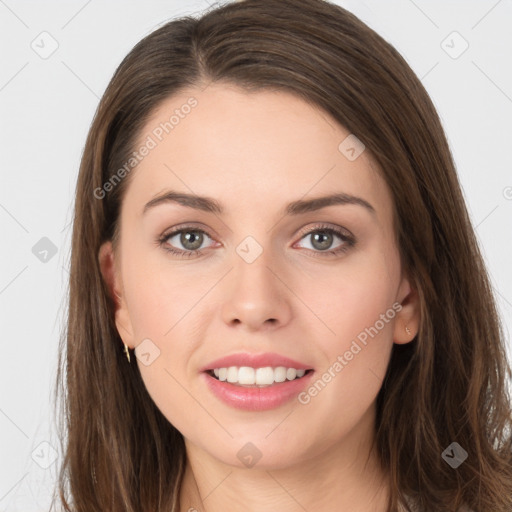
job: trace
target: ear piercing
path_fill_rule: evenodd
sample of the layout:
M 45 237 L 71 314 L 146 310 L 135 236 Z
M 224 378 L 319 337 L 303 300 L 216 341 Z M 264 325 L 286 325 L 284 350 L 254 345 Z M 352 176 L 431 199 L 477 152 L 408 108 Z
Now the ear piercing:
M 409 327 L 407 326 L 406 325 L 405 329 L 408 335 L 411 335 L 411 331 Z
M 124 352 L 127 358 L 129 364 L 131 362 L 130 359 L 129 346 L 128 348 L 127 344 L 123 343 L 124 347 Z M 120 300 L 121 300 L 121 296 L 116 292 L 114 292 L 116 296 Z
M 130 356 L 129 349 L 127 345 L 128 344 L 123 343 L 124 345 L 124 352 L 126 355 L 128 362 L 129 364 L 130 362 Z

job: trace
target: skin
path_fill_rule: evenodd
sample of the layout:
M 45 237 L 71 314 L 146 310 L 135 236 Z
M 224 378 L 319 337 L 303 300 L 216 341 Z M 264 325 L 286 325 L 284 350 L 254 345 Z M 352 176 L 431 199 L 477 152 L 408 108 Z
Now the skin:
M 161 353 L 148 367 L 135 358 L 149 393 L 163 414 L 184 436 L 189 460 L 181 494 L 181 510 L 288 511 L 317 510 L 385 511 L 390 482 L 369 447 L 374 437 L 376 400 L 394 343 L 408 343 L 415 337 L 419 323 L 419 297 L 402 271 L 393 228 L 393 199 L 367 149 L 351 162 L 337 148 L 350 133 L 327 114 L 289 93 L 265 91 L 250 94 L 228 84 L 211 84 L 203 90 L 194 88 L 165 100 L 138 137 L 141 142 L 192 95 L 199 103 L 136 167 L 122 204 L 120 245 L 115 254 L 109 241 L 100 248 L 99 259 L 103 276 L 118 300 L 115 321 L 123 342 L 133 349 L 148 337 Z M 275 352 L 306 363 L 320 375 L 348 350 L 356 336 L 377 321 L 396 302 L 403 307 L 306 406 L 294 400 L 278 408 L 261 412 L 240 411 L 220 402 L 207 388 L 198 369 L 215 359 L 236 352 Z M 189 258 L 167 253 L 156 241 L 162 235 L 185 222 L 205 231 L 201 248 L 204 253 Z M 283 215 L 284 206 L 292 201 L 327 195 L 339 191 L 363 198 L 375 208 L 375 215 L 357 204 L 335 205 L 296 216 Z M 192 209 L 175 203 L 161 204 L 141 214 L 146 203 L 167 189 L 213 197 L 227 210 L 221 215 Z M 321 223 L 347 230 L 357 239 L 354 246 L 337 255 L 326 255 L 310 234 Z M 264 252 L 250 264 L 238 255 L 235 248 L 250 234 Z M 247 469 L 236 455 L 250 441 L 263 455 L 256 465 Z M 164 243 L 186 252 L 178 234 Z M 334 235 L 329 250 L 348 244 Z

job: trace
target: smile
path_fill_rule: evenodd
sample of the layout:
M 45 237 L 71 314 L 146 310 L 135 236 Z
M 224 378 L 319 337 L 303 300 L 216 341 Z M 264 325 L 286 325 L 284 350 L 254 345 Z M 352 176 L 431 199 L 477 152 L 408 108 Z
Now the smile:
M 247 387 L 267 387 L 279 383 L 296 380 L 302 378 L 310 370 L 289 368 L 283 366 L 273 367 L 268 366 L 266 367 L 256 368 L 245 366 L 239 367 L 235 366 L 218 368 L 209 371 L 210 375 L 222 382 L 227 382 L 235 385 Z
M 264 367 L 260 368 L 242 367 L 223 367 L 201 372 L 201 376 L 204 380 L 208 391 L 221 402 L 235 409 L 258 412 L 275 409 L 293 400 L 310 385 L 312 376 L 316 373 L 312 370 L 298 370 L 294 368 L 278 367 Z M 256 384 L 256 376 L 258 376 L 258 382 L 266 382 L 266 384 Z M 254 384 L 243 384 L 240 382 L 254 382 Z M 235 382 L 228 382 L 228 376 Z M 219 376 L 214 375 L 218 369 Z M 225 376 L 226 380 L 219 379 Z M 288 375 L 293 378 L 288 380 Z M 274 381 L 269 384 L 270 380 Z

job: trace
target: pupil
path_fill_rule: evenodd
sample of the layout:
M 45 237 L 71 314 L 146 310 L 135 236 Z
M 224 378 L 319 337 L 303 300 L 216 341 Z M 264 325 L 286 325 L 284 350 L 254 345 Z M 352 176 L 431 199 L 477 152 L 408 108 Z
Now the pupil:
M 318 238 L 320 238 L 321 239 L 319 245 L 320 245 L 319 249 L 326 249 L 331 245 L 332 241 L 332 235 L 328 233 L 322 232 L 324 233 L 318 233 L 314 234 L 313 239 L 313 245 L 318 242 Z
M 183 233 L 181 237 L 181 243 L 182 243 L 184 247 L 186 247 L 191 250 L 195 250 L 199 247 L 201 246 L 201 239 L 202 235 L 198 232 L 194 231 L 189 231 L 184 233 Z M 192 247 L 186 245 L 191 242 L 190 241 L 194 239 L 195 236 L 196 238 L 196 242 L 192 241 Z

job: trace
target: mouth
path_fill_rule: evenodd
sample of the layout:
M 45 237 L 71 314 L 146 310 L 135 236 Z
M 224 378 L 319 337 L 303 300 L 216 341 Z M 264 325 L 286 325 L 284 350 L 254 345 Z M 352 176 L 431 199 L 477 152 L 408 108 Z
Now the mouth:
M 234 366 L 206 370 L 205 373 L 218 381 L 228 383 L 236 386 L 248 388 L 265 388 L 301 379 L 313 372 L 313 369 L 299 369 L 291 367 L 277 366 L 279 367 L 259 367 L 257 368 L 245 366 L 238 367 Z

